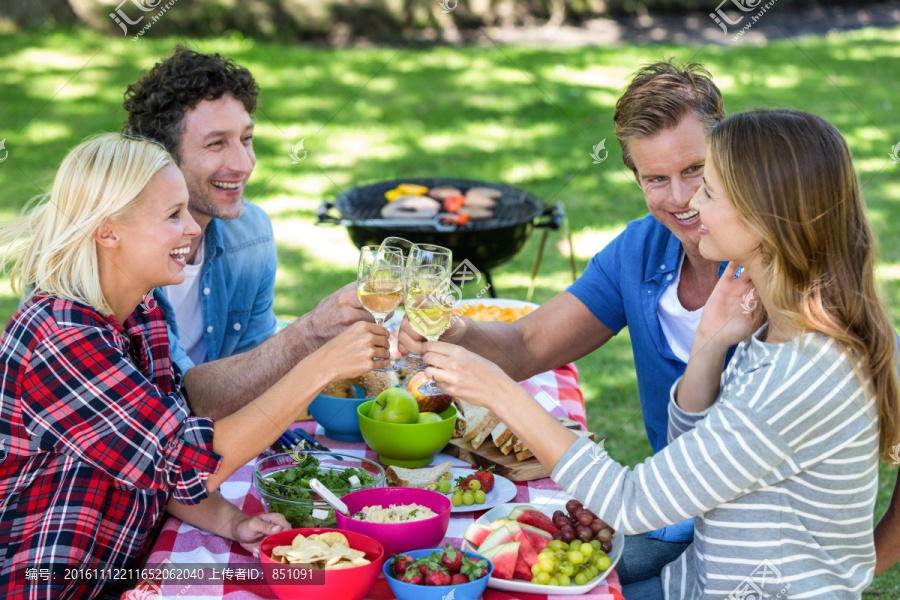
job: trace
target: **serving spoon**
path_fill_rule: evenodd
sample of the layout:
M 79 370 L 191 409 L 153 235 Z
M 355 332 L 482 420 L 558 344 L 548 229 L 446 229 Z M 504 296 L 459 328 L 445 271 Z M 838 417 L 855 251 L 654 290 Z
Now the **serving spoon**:
M 314 490 L 329 504 L 337 511 L 348 517 L 350 517 L 349 509 L 345 503 L 336 496 L 323 484 L 318 479 L 314 478 L 310 480 L 310 487 Z

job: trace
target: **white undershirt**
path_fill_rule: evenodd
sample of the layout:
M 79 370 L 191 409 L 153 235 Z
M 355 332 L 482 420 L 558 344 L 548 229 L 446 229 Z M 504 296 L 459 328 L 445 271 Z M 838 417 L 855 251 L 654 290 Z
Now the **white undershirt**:
M 166 286 L 165 291 L 175 313 L 179 334 L 179 341 L 191 360 L 196 364 L 204 363 L 207 355 L 203 329 L 204 325 L 203 313 L 200 298 L 200 274 L 202 269 L 204 257 L 204 243 L 201 239 L 193 264 L 186 264 L 183 270 L 185 277 L 184 281 L 179 284 Z
M 678 287 L 685 256 L 683 252 L 676 271 L 675 279 L 669 284 L 659 300 L 657 310 L 662 330 L 668 344 L 675 356 L 686 363 L 690 355 L 693 338 L 701 320 L 703 307 L 691 312 L 683 307 L 678 297 Z

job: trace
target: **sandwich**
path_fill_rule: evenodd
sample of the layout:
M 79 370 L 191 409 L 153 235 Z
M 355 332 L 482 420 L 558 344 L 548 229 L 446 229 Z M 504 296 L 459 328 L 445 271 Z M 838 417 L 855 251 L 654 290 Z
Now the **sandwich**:
M 385 470 L 385 480 L 388 485 L 394 487 L 409 487 L 430 490 L 437 490 L 438 484 L 441 480 L 449 480 L 453 477 L 449 472 L 452 467 L 452 463 L 449 460 L 434 467 L 426 468 L 411 469 L 393 466 L 388 466 Z

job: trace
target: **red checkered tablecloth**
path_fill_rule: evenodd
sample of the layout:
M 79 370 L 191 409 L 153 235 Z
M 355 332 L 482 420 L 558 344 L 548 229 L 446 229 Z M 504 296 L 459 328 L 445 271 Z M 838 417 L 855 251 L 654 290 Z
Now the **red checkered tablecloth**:
M 173 517 L 168 517 L 146 563 L 151 569 L 163 565 L 173 568 L 199 566 L 238 569 L 258 568 L 259 561 L 234 542 L 188 525 Z M 520 384 L 554 414 L 569 417 L 585 425 L 585 409 L 575 367 L 570 364 L 550 372 L 540 374 Z M 122 600 L 147 600 L 172 597 L 194 599 L 221 598 L 232 600 L 275 599 L 275 595 L 265 583 L 247 582 L 234 582 L 233 578 L 228 582 L 221 581 L 210 583 L 164 586 L 159 595 L 140 588 L 123 593 Z M 223 495 L 250 515 L 263 513 L 266 509 L 252 485 L 254 461 L 235 472 L 220 488 Z M 527 503 L 538 506 L 566 495 L 551 479 L 516 483 L 516 497 L 509 502 Z M 340 442 L 324 436 L 322 427 L 311 421 L 297 423 L 294 427 L 301 427 L 331 449 L 377 461 L 377 455 L 361 443 Z M 484 511 L 453 514 L 444 542 L 460 547 L 463 534 L 470 523 L 482 515 Z M 613 572 L 605 582 L 579 598 L 593 600 L 622 600 L 617 574 Z M 483 596 L 484 600 L 510 600 L 514 598 L 523 600 L 564 599 L 572 596 L 514 594 L 488 588 Z M 371 600 L 387 600 L 395 598 L 381 575 L 368 596 Z M 434 464 L 450 460 L 457 467 L 471 466 L 440 452 L 435 457 Z

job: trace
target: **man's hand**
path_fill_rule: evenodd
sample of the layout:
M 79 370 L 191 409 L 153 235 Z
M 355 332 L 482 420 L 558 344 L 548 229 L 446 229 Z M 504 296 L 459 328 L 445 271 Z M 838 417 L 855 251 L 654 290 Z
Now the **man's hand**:
M 233 527 L 232 539 L 236 541 L 246 550 L 254 556 L 258 556 L 260 543 L 265 537 L 278 532 L 288 530 L 292 528 L 283 515 L 276 513 L 267 513 L 253 517 L 244 515 L 245 518 L 237 520 Z
M 411 352 L 417 355 L 421 355 L 425 350 L 425 346 L 426 338 L 418 333 L 414 330 L 406 317 L 402 321 L 398 334 L 398 349 L 404 356 Z M 441 341 L 454 344 L 458 344 L 465 334 L 467 327 L 467 318 L 454 314 L 451 318 L 451 325 L 440 336 Z
M 366 321 L 374 324 L 374 318 L 361 304 L 358 297 L 356 281 L 344 286 L 322 300 L 317 305 L 308 315 L 308 324 L 299 319 L 297 323 L 305 335 L 311 335 L 317 340 L 316 348 L 334 338 L 355 322 Z

